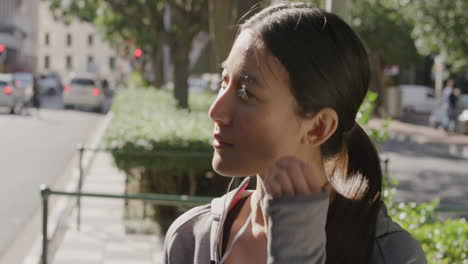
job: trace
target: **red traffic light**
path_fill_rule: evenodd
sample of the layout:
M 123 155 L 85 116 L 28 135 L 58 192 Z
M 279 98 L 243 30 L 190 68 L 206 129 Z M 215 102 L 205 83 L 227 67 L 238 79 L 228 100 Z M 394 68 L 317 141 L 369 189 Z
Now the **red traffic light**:
M 6 48 L 4 44 L 0 44 L 0 53 L 4 52 Z
M 143 54 L 142 50 L 137 48 L 137 49 L 134 50 L 134 57 L 136 58 L 140 58 Z

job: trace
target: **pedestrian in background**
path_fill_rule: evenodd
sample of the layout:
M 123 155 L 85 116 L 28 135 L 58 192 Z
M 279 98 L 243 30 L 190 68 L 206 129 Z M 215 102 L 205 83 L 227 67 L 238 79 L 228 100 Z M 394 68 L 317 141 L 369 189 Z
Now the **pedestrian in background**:
M 443 127 L 446 132 L 454 132 L 456 124 L 457 112 L 458 96 L 456 96 L 455 87 L 454 88 L 455 82 L 451 79 L 447 81 L 447 82 L 443 92 L 443 102 L 444 118 Z
M 255 175 L 257 184 L 254 190 L 246 190 L 250 177 L 246 178 L 236 189 L 204 206 L 194 208 L 184 214 L 173 223 L 166 234 L 164 260 L 168 264 L 278 263 L 315 264 L 381 264 L 385 263 L 412 264 L 428 263 L 420 246 L 407 231 L 391 220 L 381 199 L 382 175 L 379 156 L 371 140 L 355 119 L 367 92 L 370 78 L 370 72 L 366 50 L 354 31 L 339 17 L 304 3 L 285 3 L 266 8 L 243 23 L 228 57 L 223 66 L 221 86 L 218 96 L 209 110 L 209 115 L 214 124 L 214 153 L 212 163 L 214 170 L 221 175 L 234 178 Z
M 453 91 L 453 96 L 454 112 L 452 118 L 452 123 L 453 121 L 452 128 L 453 132 L 455 132 L 457 131 L 458 123 L 458 118 L 459 114 L 463 111 L 463 105 L 461 101 L 461 89 L 459 88 L 454 88 Z
M 40 94 L 37 77 L 35 75 L 33 78 L 33 94 L 31 98 L 31 101 L 32 107 L 36 109 L 36 112 L 38 116 L 41 105 Z

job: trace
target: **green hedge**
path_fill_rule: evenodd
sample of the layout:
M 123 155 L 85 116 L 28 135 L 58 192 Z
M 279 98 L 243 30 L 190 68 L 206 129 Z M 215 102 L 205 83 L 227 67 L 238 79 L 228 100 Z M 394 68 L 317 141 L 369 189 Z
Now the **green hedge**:
M 402 202 L 398 203 L 394 202 L 393 196 L 397 182 L 387 182 L 383 194 L 384 200 L 389 210 L 389 215 L 404 228 L 410 232 L 420 243 L 430 264 L 468 264 L 468 224 L 465 219 L 450 219 L 443 221 L 439 221 L 439 217 L 436 209 L 440 203 L 438 199 L 431 202 L 418 204 L 413 202 L 407 203 Z
M 126 169 L 140 167 L 163 170 L 172 169 L 176 174 L 180 175 L 188 171 L 198 173 L 211 170 L 211 154 L 213 150 L 211 143 L 213 126 L 207 115 L 209 104 L 213 99 L 213 95 L 205 94 L 195 94 L 190 96 L 192 108 L 191 112 L 175 109 L 175 101 L 170 91 L 150 89 L 145 90 L 135 89 L 123 90 L 116 95 L 112 109 L 114 117 L 105 135 L 105 141 L 109 147 L 131 152 L 149 152 L 160 151 L 193 152 L 200 153 L 200 157 L 156 157 L 149 155 L 115 154 L 114 157 L 119 168 Z

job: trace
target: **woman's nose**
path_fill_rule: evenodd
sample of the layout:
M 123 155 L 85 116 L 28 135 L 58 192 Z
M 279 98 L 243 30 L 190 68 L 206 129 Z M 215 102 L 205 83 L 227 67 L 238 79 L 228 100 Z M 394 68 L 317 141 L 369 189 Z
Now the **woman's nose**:
M 230 117 L 232 109 L 233 102 L 233 98 L 232 93 L 228 87 L 220 90 L 217 97 L 211 106 L 209 112 L 209 116 L 212 121 L 220 125 L 228 125 L 231 121 L 231 117 Z

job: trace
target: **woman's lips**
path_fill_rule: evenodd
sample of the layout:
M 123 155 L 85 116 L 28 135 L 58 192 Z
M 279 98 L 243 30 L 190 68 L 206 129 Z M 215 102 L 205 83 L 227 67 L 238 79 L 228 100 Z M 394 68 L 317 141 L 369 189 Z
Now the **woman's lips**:
M 214 135 L 213 146 L 218 149 L 233 147 L 234 145 L 230 143 L 223 141 L 221 137 L 218 135 Z

